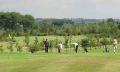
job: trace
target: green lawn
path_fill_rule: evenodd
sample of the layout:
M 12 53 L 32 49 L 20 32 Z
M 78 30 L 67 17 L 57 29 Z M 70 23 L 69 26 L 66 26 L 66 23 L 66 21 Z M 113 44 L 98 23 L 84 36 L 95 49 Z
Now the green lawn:
M 80 52 L 77 54 L 73 52 L 71 54 L 70 52 L 58 54 L 59 53 L 50 53 L 46 54 L 42 52 L 40 53 L 31 54 L 29 53 L 18 53 L 20 54 L 15 53 L 9 54 L 5 53 L 1 53 L 0 56 L 0 72 L 119 72 L 120 70 L 120 53 L 115 54 L 111 53 L 106 53 L 98 52 L 100 53 L 94 52 L 86 53 Z

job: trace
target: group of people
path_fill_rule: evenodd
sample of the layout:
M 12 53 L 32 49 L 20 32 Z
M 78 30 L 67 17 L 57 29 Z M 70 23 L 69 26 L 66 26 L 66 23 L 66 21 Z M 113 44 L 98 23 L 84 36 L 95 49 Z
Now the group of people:
M 45 53 L 48 53 L 48 50 L 50 46 L 50 42 L 49 44 L 48 39 L 47 39 L 44 41 Z M 60 51 L 63 50 L 63 46 L 61 42 L 57 45 L 58 51 L 58 53 L 62 52 Z
M 48 51 L 50 44 L 48 41 L 48 40 L 47 38 L 44 42 L 45 53 L 48 53 Z M 113 52 L 116 53 L 117 46 L 118 42 L 117 39 L 113 39 Z M 63 46 L 62 42 L 59 42 L 57 45 L 58 53 L 61 53 L 62 49 L 63 51 Z M 78 47 L 79 47 L 78 43 L 74 43 L 72 44 L 76 53 L 78 52 Z M 109 52 L 109 50 L 107 46 L 104 46 L 104 52 Z M 87 48 L 84 48 L 84 51 L 87 52 L 88 52 Z

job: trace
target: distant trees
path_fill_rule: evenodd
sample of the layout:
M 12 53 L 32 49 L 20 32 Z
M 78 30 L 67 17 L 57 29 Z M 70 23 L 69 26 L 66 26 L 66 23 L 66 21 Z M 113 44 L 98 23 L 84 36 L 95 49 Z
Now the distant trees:
M 43 35 L 43 36 L 48 35 L 61 35 L 65 36 L 67 34 L 78 35 L 85 34 L 83 35 L 88 34 L 99 34 L 100 36 L 107 37 L 120 37 L 120 33 L 119 35 L 120 29 L 120 23 L 117 21 L 111 18 L 104 20 L 99 21 L 101 22 L 92 23 L 88 24 L 90 23 L 76 23 L 69 19 L 43 19 L 40 21 L 39 21 L 32 16 L 30 15 L 23 15 L 19 13 L 15 12 L 0 12 L 0 33 L 1 41 L 3 38 L 1 37 L 5 37 L 9 35 L 10 34 L 17 36 L 25 35 L 26 33 L 30 35 L 38 36 Z
M 30 31 L 33 26 L 35 20 L 34 19 L 31 15 L 21 15 L 20 13 L 12 12 L 0 12 L 0 28 L 4 29 L 7 33 L 8 33 L 15 32 L 13 33 L 20 35 L 24 35 L 20 33 L 24 32 L 27 32 L 29 29 Z

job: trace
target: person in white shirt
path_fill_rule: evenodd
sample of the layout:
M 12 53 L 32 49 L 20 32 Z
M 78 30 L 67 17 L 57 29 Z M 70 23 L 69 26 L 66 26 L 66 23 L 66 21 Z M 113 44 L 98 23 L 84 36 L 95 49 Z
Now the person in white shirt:
M 116 53 L 117 45 L 118 43 L 116 38 L 114 39 L 113 40 L 113 52 Z
M 73 43 L 74 49 L 75 47 L 75 51 L 77 54 L 78 50 L 78 43 Z
M 58 49 L 58 53 L 61 53 L 61 51 L 63 48 L 63 46 L 61 42 L 57 45 Z

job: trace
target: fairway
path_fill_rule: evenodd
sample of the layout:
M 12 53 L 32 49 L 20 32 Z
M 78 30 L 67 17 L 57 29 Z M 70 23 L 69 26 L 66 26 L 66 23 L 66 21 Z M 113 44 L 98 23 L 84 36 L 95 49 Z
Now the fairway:
M 62 54 L 54 53 L 50 53 L 46 54 L 41 52 L 42 53 L 29 54 L 31 53 L 19 53 L 21 54 L 13 53 L 12 54 L 2 53 L 0 55 L 0 72 L 119 72 L 120 70 L 120 54 L 118 53 L 119 54 L 107 53 L 85 53 L 79 52 L 78 54 L 74 53 L 69 53 L 71 52 L 65 53 L 60 53 Z

